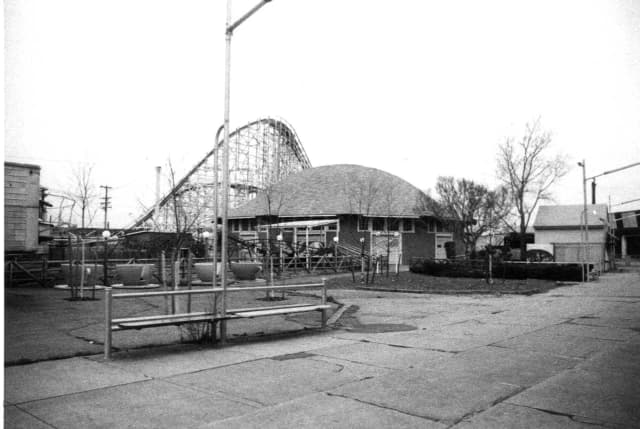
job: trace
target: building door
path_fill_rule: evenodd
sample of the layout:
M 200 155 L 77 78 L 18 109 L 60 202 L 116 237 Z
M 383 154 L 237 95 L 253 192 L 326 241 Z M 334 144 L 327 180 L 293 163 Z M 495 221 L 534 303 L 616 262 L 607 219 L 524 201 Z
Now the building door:
M 436 247 L 435 252 L 435 259 L 446 259 L 447 257 L 445 246 L 445 242 L 452 241 L 452 234 L 437 234 L 435 243 Z
M 388 248 L 389 252 L 389 262 L 392 266 L 396 264 L 401 256 L 401 234 L 395 235 L 391 233 L 387 234 L 381 233 L 377 236 L 374 232 L 372 236 L 372 245 L 371 254 L 374 256 L 381 256 L 386 257 Z

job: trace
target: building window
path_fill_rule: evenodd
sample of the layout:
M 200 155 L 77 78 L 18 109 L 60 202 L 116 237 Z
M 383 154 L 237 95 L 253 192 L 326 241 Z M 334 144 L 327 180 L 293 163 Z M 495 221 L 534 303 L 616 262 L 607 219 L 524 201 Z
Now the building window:
M 364 216 L 359 216 L 358 221 L 358 231 L 368 231 L 369 229 L 369 218 L 368 218 Z
M 387 218 L 387 230 L 390 231 L 400 231 L 401 229 L 402 221 L 401 219 L 393 218 Z
M 414 232 L 415 229 L 414 224 L 414 220 L 412 219 L 403 219 L 402 222 L 402 231 L 405 232 Z
M 372 230 L 375 231 L 384 231 L 385 229 L 385 220 L 384 218 L 374 217 L 376 218 L 372 218 Z

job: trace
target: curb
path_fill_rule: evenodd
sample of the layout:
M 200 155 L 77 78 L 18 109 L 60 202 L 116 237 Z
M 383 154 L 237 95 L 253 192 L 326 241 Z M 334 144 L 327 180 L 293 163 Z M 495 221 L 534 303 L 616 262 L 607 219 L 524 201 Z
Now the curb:
M 424 294 L 462 295 L 481 294 L 501 294 L 524 295 L 530 295 L 542 292 L 538 289 L 530 289 L 519 291 L 507 291 L 483 289 L 479 290 L 411 290 L 403 289 L 381 288 L 357 287 L 353 289 L 366 291 L 389 292 L 403 293 Z

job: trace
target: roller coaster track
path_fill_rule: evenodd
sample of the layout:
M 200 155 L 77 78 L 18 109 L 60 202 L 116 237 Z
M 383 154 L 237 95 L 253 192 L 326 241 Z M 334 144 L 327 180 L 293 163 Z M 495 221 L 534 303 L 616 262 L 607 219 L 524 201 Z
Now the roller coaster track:
M 230 134 L 229 161 L 230 190 L 229 201 L 232 208 L 252 199 L 258 192 L 270 184 L 278 182 L 288 175 L 311 167 L 310 161 L 294 129 L 282 119 L 262 118 L 238 128 Z M 127 229 L 144 228 L 159 231 L 175 231 L 175 209 L 177 208 L 181 218 L 185 218 L 196 227 L 209 223 L 213 220 L 215 189 L 221 189 L 222 157 L 218 157 L 218 180 L 214 176 L 214 156 L 216 149 L 223 147 L 223 142 L 216 142 L 213 148 L 159 201 L 157 214 L 154 208 L 147 211 Z M 222 198 L 217 198 L 220 205 Z

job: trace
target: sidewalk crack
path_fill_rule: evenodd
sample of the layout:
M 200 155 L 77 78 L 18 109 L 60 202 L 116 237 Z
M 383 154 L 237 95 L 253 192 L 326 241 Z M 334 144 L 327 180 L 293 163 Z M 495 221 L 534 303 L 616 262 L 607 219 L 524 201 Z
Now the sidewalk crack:
M 439 423 L 442 422 L 434 417 L 430 417 L 411 413 L 401 410 L 396 409 L 392 407 L 370 402 L 340 394 L 328 392 L 324 393 L 329 396 L 338 397 L 355 401 L 366 405 L 375 406 L 375 407 L 392 411 L 414 417 L 434 422 Z

